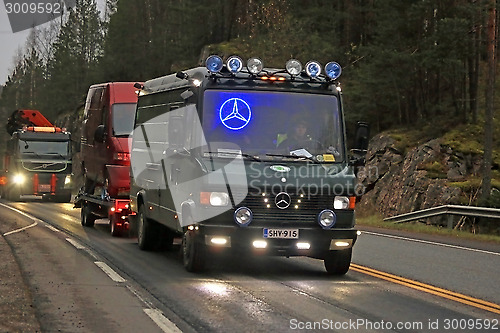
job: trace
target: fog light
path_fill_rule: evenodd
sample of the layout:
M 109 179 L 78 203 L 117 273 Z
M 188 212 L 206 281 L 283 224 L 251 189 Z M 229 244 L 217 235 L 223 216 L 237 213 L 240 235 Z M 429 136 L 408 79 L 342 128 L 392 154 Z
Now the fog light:
M 211 238 L 211 243 L 215 245 L 225 245 L 227 243 L 227 239 L 226 238 L 222 238 L 214 237 L 215 238 Z
M 336 245 L 334 246 L 341 247 L 346 247 L 350 246 L 350 243 L 348 242 L 342 241 L 338 241 L 334 243 Z
M 318 222 L 323 229 L 329 229 L 335 225 L 336 221 L 336 216 L 334 212 L 330 210 L 323 210 L 318 216 Z
M 310 249 L 310 243 L 304 242 L 300 242 L 296 244 L 297 248 L 302 250 L 306 250 Z
M 234 219 L 238 225 L 243 227 L 247 226 L 251 223 L 253 216 L 252 212 L 249 208 L 245 207 L 240 207 L 235 211 L 234 215 Z
M 262 240 L 257 240 L 253 242 L 254 249 L 255 248 L 262 249 L 265 249 L 267 246 L 267 242 Z

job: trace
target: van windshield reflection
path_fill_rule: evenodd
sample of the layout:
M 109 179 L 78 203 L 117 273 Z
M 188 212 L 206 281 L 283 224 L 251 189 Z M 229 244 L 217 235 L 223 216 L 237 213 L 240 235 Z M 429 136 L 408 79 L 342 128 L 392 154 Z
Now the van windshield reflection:
M 265 160 L 287 159 L 291 161 L 311 160 L 317 162 L 340 162 L 344 160 L 343 141 L 343 135 L 337 97 L 332 95 L 287 92 L 218 90 L 207 90 L 205 93 L 203 115 L 203 130 L 207 144 L 206 150 L 212 152 L 219 152 L 236 145 L 239 149 L 242 156 L 252 156 Z

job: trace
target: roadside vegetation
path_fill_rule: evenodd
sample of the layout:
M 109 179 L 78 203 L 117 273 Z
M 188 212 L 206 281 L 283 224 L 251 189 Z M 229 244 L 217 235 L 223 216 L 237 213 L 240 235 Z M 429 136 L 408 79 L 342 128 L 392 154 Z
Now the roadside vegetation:
M 383 221 L 383 218 L 377 215 L 371 215 L 357 218 L 357 225 L 364 226 L 404 231 L 434 235 L 447 236 L 456 239 L 464 239 L 489 242 L 500 244 L 500 235 L 477 233 L 472 233 L 469 226 L 468 230 L 462 229 L 450 229 L 446 227 L 433 225 L 420 222 L 414 222 L 396 223 Z

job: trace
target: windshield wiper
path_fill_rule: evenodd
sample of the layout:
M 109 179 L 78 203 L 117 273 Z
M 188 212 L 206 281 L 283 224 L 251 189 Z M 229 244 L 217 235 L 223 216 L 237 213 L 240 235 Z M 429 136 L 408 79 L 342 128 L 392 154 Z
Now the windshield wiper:
M 48 152 L 44 154 L 51 155 L 57 155 L 62 158 L 63 158 L 64 160 L 65 156 L 59 153 L 55 152 Z
M 25 152 L 21 152 L 21 154 L 33 154 L 37 156 L 37 157 L 41 157 L 40 156 L 38 153 L 31 151 L 23 151 Z
M 290 158 L 297 159 L 306 159 L 314 162 L 315 163 L 321 163 L 312 157 L 300 155 L 281 154 L 269 154 L 269 153 L 265 155 L 267 156 L 276 157 Z
M 228 151 L 218 152 L 209 151 L 203 153 L 212 154 L 218 154 L 218 158 L 220 154 L 224 155 L 225 154 L 241 156 L 252 160 L 260 162 L 262 160 L 256 156 L 245 153 L 239 152 L 234 152 Z

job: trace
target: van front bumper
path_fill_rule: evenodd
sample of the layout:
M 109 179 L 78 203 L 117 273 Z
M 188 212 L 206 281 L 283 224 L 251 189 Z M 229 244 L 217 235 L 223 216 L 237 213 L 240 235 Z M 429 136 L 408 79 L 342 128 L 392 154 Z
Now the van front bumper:
M 297 231 L 296 238 L 272 238 L 266 237 L 266 228 L 258 227 L 216 226 L 209 226 L 197 225 L 195 229 L 196 236 L 197 241 L 203 243 L 209 251 L 214 252 L 248 253 L 252 254 L 278 256 L 306 256 L 318 258 L 323 258 L 325 254 L 332 250 L 341 250 L 351 248 L 355 243 L 357 239 L 357 230 L 353 229 L 332 229 L 326 230 L 319 228 L 273 228 L 273 230 L 289 230 Z

